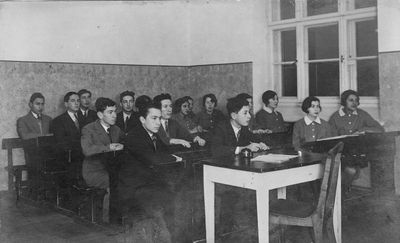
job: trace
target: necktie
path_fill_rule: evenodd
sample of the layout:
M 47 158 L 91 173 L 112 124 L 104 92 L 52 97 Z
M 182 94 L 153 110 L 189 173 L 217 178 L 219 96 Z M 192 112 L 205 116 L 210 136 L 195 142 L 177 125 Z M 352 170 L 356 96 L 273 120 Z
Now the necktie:
M 127 131 L 128 122 L 130 118 L 131 117 L 127 116 L 126 117 L 124 124 L 124 130 Z
M 110 128 L 110 127 L 106 129 L 108 130 L 106 130 L 109 137 L 111 144 L 112 142 L 112 138 Z
M 79 126 L 78 118 L 76 112 L 74 115 L 74 121 L 73 121 L 75 125 L 78 130 L 80 129 Z
M 38 113 L 37 120 L 38 118 L 38 123 L 40 131 L 40 134 L 43 134 L 42 125 L 42 116 L 39 114 Z
M 157 144 L 156 146 L 157 141 L 157 137 L 153 134 L 151 137 L 153 144 L 154 150 L 156 153 L 157 149 Z
M 237 135 L 236 133 L 237 142 L 239 142 L 241 130 L 238 130 Z
M 168 124 L 168 120 L 165 120 L 165 131 L 168 137 L 169 137 L 169 131 Z

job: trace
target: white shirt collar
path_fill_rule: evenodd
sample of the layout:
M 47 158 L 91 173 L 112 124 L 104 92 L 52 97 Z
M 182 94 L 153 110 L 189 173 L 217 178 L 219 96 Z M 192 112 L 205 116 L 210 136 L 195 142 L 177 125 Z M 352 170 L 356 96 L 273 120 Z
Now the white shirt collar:
M 82 114 L 87 114 L 85 113 L 89 110 L 83 110 L 81 107 L 80 110 Z
M 124 122 L 127 118 L 128 117 L 129 119 L 131 115 L 129 115 L 124 112 L 123 113 L 123 118 Z
M 241 129 L 242 128 L 238 128 L 232 124 L 232 123 L 231 121 L 231 125 L 234 131 L 234 133 L 237 139 L 237 135 L 238 133 Z
M 100 121 L 101 126 L 102 126 L 107 133 L 108 133 L 107 130 L 108 129 L 110 128 L 109 124 L 108 126 L 104 124 Z
M 31 111 L 32 115 L 37 119 L 38 118 L 38 114 L 35 113 Z
M 304 120 L 307 126 L 313 123 L 314 122 L 319 123 L 317 124 L 321 124 L 321 120 L 318 116 L 313 122 L 307 115 L 306 117 L 305 115 Z
M 346 114 L 344 110 L 344 108 L 342 105 L 339 110 L 339 116 L 343 117 L 343 116 L 347 115 Z M 349 114 L 357 115 L 358 115 L 358 114 L 357 110 L 354 111 Z
M 68 110 L 67 112 L 71 118 L 74 122 L 77 120 L 75 116 L 76 113 L 71 112 Z
M 169 121 L 165 119 L 161 119 L 161 123 L 165 131 L 166 126 L 166 122 L 167 122 Z
M 273 110 L 269 107 L 264 105 L 263 107 L 263 111 L 264 109 L 267 113 L 272 114 L 274 112 L 276 115 L 277 113 L 277 111 L 275 110 Z

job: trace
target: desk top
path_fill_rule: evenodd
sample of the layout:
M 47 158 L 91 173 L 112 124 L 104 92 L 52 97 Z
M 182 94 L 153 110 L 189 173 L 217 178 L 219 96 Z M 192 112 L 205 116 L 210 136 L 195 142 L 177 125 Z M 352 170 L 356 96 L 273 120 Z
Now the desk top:
M 258 161 L 252 161 L 239 155 L 231 156 L 227 156 L 203 160 L 203 164 L 232 169 L 261 173 L 292 168 L 321 163 L 327 156 L 326 154 L 322 154 L 307 152 L 303 152 L 301 156 L 294 158 L 284 162 L 278 163 L 269 163 Z M 271 153 L 278 154 L 298 154 L 294 151 L 271 150 L 268 151 L 257 153 L 253 156 L 255 157 L 259 155 Z

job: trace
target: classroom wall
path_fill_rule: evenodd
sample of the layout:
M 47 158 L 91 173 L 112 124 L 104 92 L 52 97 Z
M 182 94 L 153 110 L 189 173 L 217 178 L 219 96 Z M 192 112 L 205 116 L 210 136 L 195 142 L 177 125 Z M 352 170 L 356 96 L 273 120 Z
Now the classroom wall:
M 1 61 L 0 66 L 0 96 L 3 100 L 0 110 L 0 138 L 6 138 L 17 137 L 16 126 L 17 118 L 26 114 L 29 110 L 28 105 L 30 95 L 34 92 L 41 91 L 46 98 L 45 113 L 54 117 L 64 112 L 63 95 L 69 91 L 77 91 L 83 88 L 89 89 L 93 94 L 93 101 L 98 97 L 102 96 L 109 97 L 118 102 L 118 94 L 125 90 L 133 90 L 137 95 L 146 94 L 152 97 L 163 92 L 170 92 L 174 99 L 187 95 L 194 97 L 196 111 L 201 110 L 201 96 L 214 90 L 220 101 L 219 108 L 225 112 L 226 98 L 237 94 L 237 90 L 242 90 L 251 93 L 251 78 L 252 72 L 251 63 L 245 63 L 214 65 L 208 65 L 188 67 L 182 66 L 159 66 L 125 65 L 87 64 L 29 62 L 9 62 Z M 7 190 L 7 172 L 5 168 L 7 166 L 6 151 L 1 150 L 0 155 L 0 190 Z M 17 150 L 14 159 L 17 164 L 24 164 L 24 158 L 21 150 Z

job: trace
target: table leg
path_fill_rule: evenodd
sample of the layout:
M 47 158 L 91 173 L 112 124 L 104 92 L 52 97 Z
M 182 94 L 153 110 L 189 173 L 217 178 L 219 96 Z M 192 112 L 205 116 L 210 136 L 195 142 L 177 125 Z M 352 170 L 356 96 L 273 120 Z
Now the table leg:
M 334 232 L 336 240 L 337 243 L 341 243 L 342 241 L 342 237 L 341 239 L 342 234 L 342 230 L 341 226 L 342 221 L 341 212 L 341 169 L 339 165 L 339 172 L 338 176 L 336 192 L 335 201 L 333 212 L 333 224 Z
M 277 198 L 280 199 L 286 199 L 286 187 L 280 187 L 282 188 L 278 188 L 277 191 Z
M 214 243 L 215 241 L 215 183 L 206 178 L 206 168 L 204 171 L 204 194 L 205 212 L 206 234 L 206 242 L 209 243 Z
M 266 243 L 270 242 L 269 241 L 269 192 L 266 188 L 256 189 L 257 205 L 257 212 L 258 230 L 258 234 L 259 242 Z

